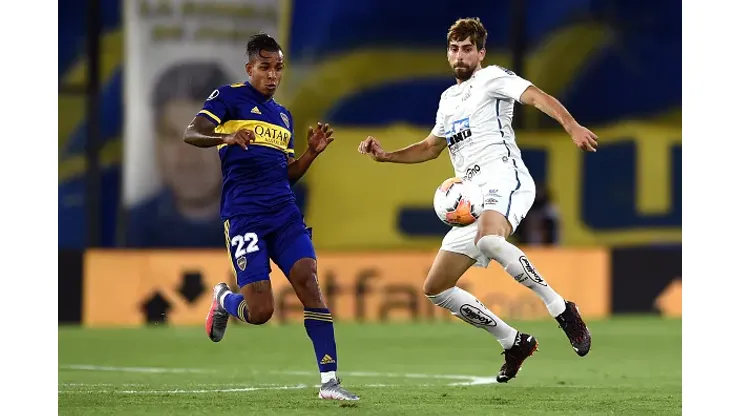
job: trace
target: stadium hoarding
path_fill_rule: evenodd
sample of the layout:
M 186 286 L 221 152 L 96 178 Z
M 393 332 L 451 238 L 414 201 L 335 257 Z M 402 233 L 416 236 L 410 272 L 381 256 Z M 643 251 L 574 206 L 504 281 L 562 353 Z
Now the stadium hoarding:
M 682 317 L 682 247 L 678 245 L 662 246 L 622 248 L 616 248 L 611 251 L 612 265 L 612 308 L 614 313 L 658 314 L 669 317 Z
M 81 250 L 69 249 L 59 249 L 58 254 L 58 324 L 80 324 L 82 317 L 82 292 L 83 266 L 84 252 Z
M 167 251 L 141 251 L 91 250 L 86 253 L 84 263 L 82 324 L 92 327 L 139 326 L 153 323 L 175 325 L 201 325 L 212 298 L 211 286 L 223 280 L 236 287 L 228 258 L 223 250 Z M 422 293 L 423 280 L 435 256 L 434 252 L 381 253 L 369 252 L 343 253 L 318 251 L 319 263 L 318 272 L 323 295 L 336 321 L 362 322 L 455 320 L 448 312 L 431 304 Z M 536 270 L 565 297 L 577 301 L 584 317 L 595 319 L 609 316 L 611 309 L 610 255 L 608 250 L 596 248 L 584 249 L 564 249 L 530 248 L 527 253 Z M 460 285 L 473 293 L 492 310 L 505 319 L 550 319 L 539 297 L 505 273 L 498 264 L 493 263 L 486 269 L 473 267 L 463 276 Z M 288 281 L 276 266 L 272 264 L 272 284 L 276 303 L 272 323 L 302 322 L 303 310 Z

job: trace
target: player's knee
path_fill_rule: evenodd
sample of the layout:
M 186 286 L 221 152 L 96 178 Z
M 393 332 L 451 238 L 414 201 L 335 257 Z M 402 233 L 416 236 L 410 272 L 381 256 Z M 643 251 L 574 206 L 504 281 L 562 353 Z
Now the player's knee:
M 304 296 L 309 298 L 318 299 L 320 296 L 320 292 L 318 287 L 317 278 L 316 274 L 312 272 L 304 272 L 306 273 L 297 274 L 293 281 L 295 290 Z
M 431 300 L 435 296 L 455 286 L 455 284 L 447 281 L 449 279 L 435 279 L 432 275 L 425 280 L 423 287 L 423 293 Z
M 504 270 L 516 280 L 521 283 L 530 273 L 534 275 L 536 274 L 528 259 L 520 249 L 506 241 L 504 237 L 492 235 L 488 235 L 481 238 L 477 243 L 477 247 L 485 256 L 498 262 L 504 269 Z
M 443 307 L 447 304 L 454 291 L 455 287 L 454 286 L 442 289 L 426 290 L 426 285 L 424 291 L 427 298 L 431 302 L 435 305 Z
M 316 262 L 311 259 L 302 259 L 294 265 L 290 272 L 290 280 L 296 288 L 298 290 L 310 292 L 315 291 L 317 287 L 316 280 L 317 273 Z
M 290 273 L 290 279 L 299 298 L 303 302 L 305 307 L 325 307 L 321 295 L 317 278 L 317 269 L 315 260 L 306 258 L 301 260 L 294 265 Z
M 248 312 L 248 319 L 249 323 L 256 325 L 260 325 L 268 322 L 271 318 L 274 312 L 274 305 L 268 303 L 263 304 L 258 304 L 249 307 Z
M 496 261 L 502 263 L 505 251 L 508 244 L 503 236 L 497 235 L 485 235 L 477 240 L 476 245 L 480 252 L 487 257 Z

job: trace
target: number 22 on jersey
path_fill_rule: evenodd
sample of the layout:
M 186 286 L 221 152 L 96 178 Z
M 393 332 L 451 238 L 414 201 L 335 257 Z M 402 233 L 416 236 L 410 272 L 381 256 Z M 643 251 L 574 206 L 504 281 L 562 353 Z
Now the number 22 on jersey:
M 231 240 L 231 246 L 236 247 L 236 251 L 234 253 L 234 258 L 238 258 L 243 256 L 247 254 L 259 251 L 258 242 L 258 236 L 254 233 L 247 233 L 243 235 L 238 235 L 234 236 Z

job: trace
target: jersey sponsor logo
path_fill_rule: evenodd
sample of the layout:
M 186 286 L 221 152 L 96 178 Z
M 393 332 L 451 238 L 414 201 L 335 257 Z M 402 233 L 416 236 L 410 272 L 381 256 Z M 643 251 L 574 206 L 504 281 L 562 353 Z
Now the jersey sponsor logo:
M 288 130 L 283 127 L 267 122 L 256 120 L 231 120 L 215 128 L 217 133 L 225 133 L 229 134 L 244 129 L 253 131 L 255 135 L 255 141 L 251 144 L 255 145 L 270 147 L 287 152 L 289 151 L 288 146 L 290 142 L 291 134 Z M 226 145 L 219 145 L 218 148 L 224 147 Z
M 453 122 L 450 129 L 445 134 L 448 147 L 451 152 L 455 152 L 463 146 L 464 141 L 472 136 L 469 117 L 459 120 Z
M 469 180 L 473 178 L 473 177 L 481 172 L 481 170 L 480 166 L 476 164 L 472 167 L 467 169 L 465 173 L 464 178 Z
M 280 128 L 276 128 L 277 126 L 265 123 L 261 123 L 254 126 L 254 130 L 257 143 L 261 142 L 273 144 L 282 148 L 287 148 L 290 137 L 290 133 Z

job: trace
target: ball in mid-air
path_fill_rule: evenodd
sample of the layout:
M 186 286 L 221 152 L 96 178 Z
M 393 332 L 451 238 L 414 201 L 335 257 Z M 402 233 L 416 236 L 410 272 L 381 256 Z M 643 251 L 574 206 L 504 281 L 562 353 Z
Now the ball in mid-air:
M 479 217 L 483 209 L 483 195 L 479 187 L 469 181 L 466 181 L 456 177 L 446 179 L 436 190 L 434 197 L 434 208 L 437 215 L 441 221 L 450 226 L 465 226 L 474 223 Z

